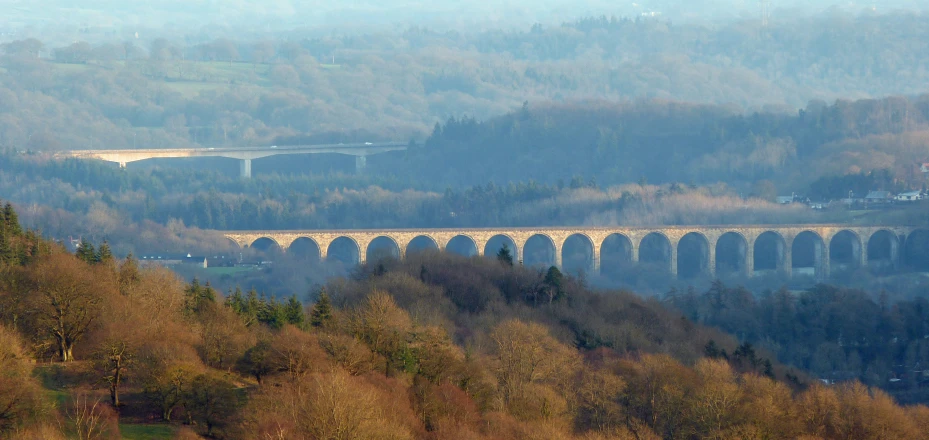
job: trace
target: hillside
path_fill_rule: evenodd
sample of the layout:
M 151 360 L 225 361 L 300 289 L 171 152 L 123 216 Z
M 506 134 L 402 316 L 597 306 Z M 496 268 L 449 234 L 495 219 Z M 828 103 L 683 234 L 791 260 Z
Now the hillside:
M 645 19 L 621 15 L 571 19 L 562 25 L 524 26 L 520 29 L 473 28 L 459 32 L 417 27 L 340 33 L 229 34 L 221 28 L 169 29 L 158 35 L 107 34 L 90 42 L 78 33 L 59 43 L 31 35 L 3 43 L 0 61 L 0 146 L 36 150 L 68 148 L 157 147 L 191 145 L 262 145 L 279 136 L 308 135 L 336 139 L 422 139 L 438 121 L 467 116 L 484 120 L 519 108 L 521 104 L 570 103 L 593 99 L 615 102 L 643 99 L 712 104 L 737 112 L 761 111 L 792 114 L 813 100 L 860 99 L 924 93 L 929 73 L 924 56 L 929 28 L 922 12 L 907 12 L 855 15 L 833 12 L 772 23 L 770 30 L 761 33 L 754 19 L 713 25 L 679 24 L 663 19 Z
M 428 439 L 578 439 L 794 437 L 808 435 L 829 439 L 924 438 L 925 406 L 902 408 L 881 392 L 853 384 L 826 388 L 772 361 L 768 356 L 713 330 L 695 324 L 657 303 L 626 293 L 593 293 L 575 279 L 511 266 L 504 254 L 495 259 L 469 259 L 436 254 L 360 268 L 352 279 L 335 280 L 315 295 L 316 303 L 305 310 L 295 298 L 281 303 L 253 293 L 232 292 L 225 297 L 207 285 L 184 283 L 161 269 L 139 269 L 133 260 L 114 262 L 106 245 L 96 249 L 87 242 L 74 257 L 21 231 L 10 213 L 0 221 L 0 249 L 24 249 L 1 254 L 0 333 L 3 367 L 0 377 L 0 436 L 20 438 L 201 438 L 253 438 L 257 435 L 291 438 Z M 55 308 L 64 301 L 74 307 Z

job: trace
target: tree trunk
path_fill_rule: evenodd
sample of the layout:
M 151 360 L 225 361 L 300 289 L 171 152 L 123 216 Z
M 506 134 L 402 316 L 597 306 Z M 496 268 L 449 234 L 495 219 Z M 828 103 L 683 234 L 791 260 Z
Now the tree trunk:
M 114 379 L 110 387 L 111 400 L 114 408 L 118 408 L 120 405 L 118 390 L 121 380 L 121 368 L 118 366 L 116 370 Z
M 73 353 L 72 355 L 73 345 L 62 339 L 59 343 L 59 353 L 62 362 L 73 362 Z

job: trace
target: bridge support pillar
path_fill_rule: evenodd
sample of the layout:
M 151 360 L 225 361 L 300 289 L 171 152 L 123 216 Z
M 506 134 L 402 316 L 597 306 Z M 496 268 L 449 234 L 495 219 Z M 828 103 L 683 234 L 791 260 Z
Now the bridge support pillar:
M 127 163 L 125 162 L 119 162 L 119 168 L 124 169 L 127 167 Z
M 824 243 L 817 243 L 817 246 L 821 246 L 818 252 L 815 253 L 816 262 L 814 264 L 816 265 L 815 270 L 815 278 L 819 280 L 825 280 L 829 278 L 831 269 L 830 264 L 830 250 L 828 244 Z
M 243 178 L 251 178 L 252 174 L 251 165 L 251 159 L 241 159 L 240 164 L 240 176 Z
M 785 246 L 784 252 L 784 256 L 781 262 L 782 266 L 780 269 L 784 276 L 788 278 L 792 278 L 792 246 Z
M 558 268 L 559 270 L 563 270 L 563 245 L 555 243 L 555 245 L 553 258 L 554 266 Z
M 676 279 L 678 275 L 678 248 L 679 242 L 671 243 L 670 254 L 670 272 L 672 277 Z
M 601 245 L 595 244 L 592 251 L 591 262 L 591 274 L 596 275 L 600 275 L 601 271 Z
M 901 235 L 895 237 L 895 239 L 891 241 L 891 245 L 890 256 L 892 268 L 895 270 L 899 270 L 902 266 L 903 261 L 902 258 L 902 253 L 901 251 L 902 245 L 905 241 L 905 236 Z
M 478 238 L 474 237 L 476 238 L 472 238 L 475 246 L 475 255 L 479 257 L 485 256 L 485 248 L 487 244 L 487 240 Z
M 360 174 L 363 173 L 366 167 L 366 156 L 355 156 L 355 161 L 356 173 Z
M 863 243 L 858 243 L 859 249 L 859 260 L 858 262 L 859 268 L 866 268 L 868 264 L 868 253 L 867 242 Z
M 715 242 L 708 245 L 707 259 L 706 266 L 706 271 L 710 278 L 716 278 L 716 244 Z

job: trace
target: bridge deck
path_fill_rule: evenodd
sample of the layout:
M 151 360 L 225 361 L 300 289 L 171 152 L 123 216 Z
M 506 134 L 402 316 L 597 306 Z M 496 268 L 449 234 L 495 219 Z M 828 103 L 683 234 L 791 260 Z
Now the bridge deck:
M 920 228 L 915 225 L 860 225 L 825 223 L 812 223 L 810 224 L 751 224 L 729 225 L 661 225 L 653 226 L 631 225 L 596 226 L 544 226 L 522 227 L 468 227 L 446 228 L 394 228 L 362 229 L 314 229 L 292 230 L 218 230 L 224 234 L 320 234 L 347 234 L 358 233 L 365 234 L 378 233 L 382 234 L 427 232 L 448 233 L 468 231 L 493 232 L 504 231 L 522 232 L 545 231 L 555 231 L 562 232 L 583 230 L 588 231 L 610 231 L 619 230 L 642 231 L 667 230 L 699 230 L 703 229 L 722 230 L 755 229 L 817 229 L 822 228 L 857 229 L 861 228 L 870 229 Z
M 405 148 L 407 144 L 398 142 L 381 142 L 375 143 L 325 144 L 301 145 L 261 146 L 227 147 L 181 148 L 118 149 L 70 150 L 58 154 L 65 157 L 89 157 L 99 155 L 107 155 L 126 154 L 141 155 L 150 154 L 154 155 L 175 154 L 193 154 L 216 155 L 234 153 L 256 152 L 269 153 L 295 153 L 310 152 L 320 150 L 344 151 L 389 148 Z

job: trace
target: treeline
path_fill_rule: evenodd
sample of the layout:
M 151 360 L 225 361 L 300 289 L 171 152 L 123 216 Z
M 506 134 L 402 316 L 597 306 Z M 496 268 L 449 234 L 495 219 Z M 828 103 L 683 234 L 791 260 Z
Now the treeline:
M 883 393 L 855 384 L 827 388 L 771 361 L 769 356 L 718 332 L 699 326 L 658 304 L 621 291 L 611 295 L 592 293 L 578 279 L 513 266 L 502 252 L 496 261 L 431 254 L 401 262 L 390 260 L 362 268 L 350 279 L 336 280 L 316 292 L 314 306 L 304 309 L 291 300 L 285 305 L 255 295 L 232 292 L 227 298 L 207 284 L 185 284 L 165 270 L 140 268 L 132 258 L 119 262 L 86 251 L 80 259 L 48 244 L 28 262 L 3 263 L 0 281 L 0 361 L 0 436 L 18 438 L 118 438 L 122 428 L 169 426 L 179 438 L 286 438 L 431 439 L 578 438 L 589 439 L 798 437 L 805 435 L 828 439 L 924 438 L 927 408 L 899 406 Z
M 235 176 L 173 168 L 120 172 L 108 166 L 71 160 L 59 162 L 8 151 L 0 157 L 6 164 L 0 185 L 18 204 L 40 202 L 72 212 L 87 213 L 99 202 L 128 214 L 137 222 L 149 220 L 165 225 L 173 218 L 195 227 L 214 228 L 377 227 L 372 221 L 395 227 L 419 224 L 450 226 L 489 226 L 499 223 L 520 224 L 531 216 L 517 213 L 521 204 L 541 204 L 573 190 L 608 188 L 632 182 L 666 185 L 664 193 L 679 193 L 720 182 L 726 184 L 705 190 L 715 195 L 737 195 L 773 201 L 777 195 L 796 193 L 824 201 L 847 197 L 850 190 L 860 197 L 872 190 L 898 191 L 924 188 L 925 178 L 919 167 L 926 159 L 923 150 L 929 127 L 929 109 L 926 97 L 811 104 L 797 115 L 755 114 L 750 116 L 734 114 L 719 107 L 656 102 L 594 103 L 579 105 L 528 106 L 507 115 L 483 121 L 457 117 L 437 126 L 424 143 L 413 143 L 407 153 L 370 157 L 368 174 L 360 176 L 332 172 L 332 168 L 313 168 L 314 158 L 267 159 L 269 172 L 247 182 Z M 637 204 L 637 192 L 623 188 L 608 204 L 590 208 L 623 210 Z M 586 220 L 555 212 L 534 218 L 566 222 Z M 276 139 L 283 144 L 315 141 L 310 137 L 292 136 Z M 370 220 L 358 210 L 371 209 Z M 410 188 L 432 192 L 403 191 Z
M 687 318 L 699 323 L 716 327 L 744 341 L 774 352 L 780 361 L 807 371 L 821 379 L 839 382 L 858 380 L 866 384 L 886 389 L 903 401 L 925 401 L 929 393 L 929 345 L 926 338 L 929 333 L 929 303 L 925 298 L 917 297 L 909 300 L 891 301 L 887 293 L 872 295 L 859 290 L 825 285 L 819 285 L 801 292 L 794 292 L 783 289 L 768 291 L 757 297 L 742 287 L 733 287 L 717 282 L 705 293 L 672 291 L 665 298 L 666 302 L 682 311 Z
M 772 23 L 768 31 L 762 33 L 754 22 L 737 22 L 715 27 L 672 25 L 664 20 L 593 18 L 551 27 L 538 26 L 521 31 L 439 32 L 414 27 L 400 32 L 285 40 L 259 40 L 173 36 L 169 39 L 113 41 L 95 45 L 79 41 L 64 47 L 49 47 L 35 38 L 4 43 L 0 75 L 0 145 L 37 150 L 77 147 L 223 145 L 265 144 L 275 137 L 305 134 L 361 140 L 371 137 L 403 140 L 425 134 L 438 119 L 467 114 L 484 120 L 517 107 L 523 102 L 576 101 L 594 96 L 614 101 L 640 98 L 710 103 L 743 109 L 795 111 L 812 99 L 826 100 L 922 93 L 929 69 L 920 53 L 925 52 L 927 28 L 924 14 L 828 15 Z
M 93 162 L 69 160 L 60 162 L 13 154 L 0 155 L 0 160 L 8 159 L 8 166 L 0 171 L 0 188 L 9 188 L 8 196 L 25 208 L 25 220 L 48 236 L 62 238 L 83 236 L 98 241 L 109 239 L 121 256 L 129 252 L 225 252 L 231 244 L 216 233 L 202 230 L 402 228 L 525 226 L 694 224 L 831 222 L 839 212 L 817 214 L 799 205 L 787 207 L 764 201 L 777 195 L 776 191 L 759 187 L 757 192 L 741 194 L 725 185 L 702 187 L 675 183 L 668 185 L 637 184 L 602 187 L 593 179 L 573 178 L 548 185 L 531 181 L 498 185 L 491 183 L 436 192 L 404 189 L 402 185 L 373 176 L 319 175 L 302 176 L 260 175 L 247 181 L 213 172 L 177 169 L 123 170 Z M 386 187 L 368 185 L 382 182 Z
M 926 184 L 919 165 L 927 159 L 921 147 L 929 134 L 929 96 L 908 99 L 897 97 L 876 100 L 838 101 L 833 104 L 812 102 L 797 114 L 756 113 L 749 115 L 736 114 L 718 106 L 646 101 L 619 103 L 597 102 L 527 106 L 506 115 L 484 121 L 454 118 L 436 126 L 422 147 L 387 165 L 392 169 L 407 167 L 422 178 L 449 185 L 476 184 L 487 181 L 526 180 L 534 177 L 545 183 L 564 182 L 579 174 L 603 184 L 645 181 L 659 183 L 677 182 L 703 184 L 725 182 L 748 192 L 766 181 L 776 190 L 788 194 L 792 191 L 827 200 L 847 196 L 849 189 L 861 190 L 862 184 L 844 190 L 844 195 L 836 186 L 820 184 L 809 186 L 819 178 L 857 174 L 883 176 L 866 180 L 871 190 L 882 189 L 892 191 L 908 187 L 920 189 Z

